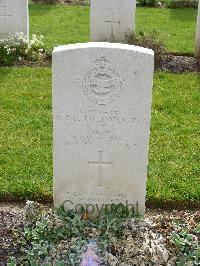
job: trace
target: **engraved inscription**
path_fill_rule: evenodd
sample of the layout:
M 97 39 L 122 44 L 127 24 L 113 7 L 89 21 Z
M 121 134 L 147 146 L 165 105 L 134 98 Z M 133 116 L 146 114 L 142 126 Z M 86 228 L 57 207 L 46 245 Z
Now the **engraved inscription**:
M 103 57 L 97 60 L 96 61 L 93 69 L 89 70 L 84 79 L 83 84 L 83 89 L 84 93 L 88 100 L 95 104 L 102 105 L 110 104 L 114 102 L 119 96 L 121 92 L 122 79 L 120 79 L 119 75 L 112 69 L 108 60 L 104 57 Z
M 91 191 L 87 191 L 81 192 L 72 191 L 66 193 L 66 198 L 70 199 L 74 202 L 72 203 L 88 203 L 93 204 L 102 203 L 106 204 L 113 203 L 123 203 L 125 204 L 127 200 L 127 194 L 121 191 L 109 191 L 109 193 L 106 193 L 102 191 L 94 191 L 96 192 Z
M 137 145 L 134 143 L 130 143 L 128 139 L 123 137 L 115 136 L 112 134 L 108 132 L 105 136 L 103 135 L 96 135 L 96 134 L 92 132 L 90 135 L 86 135 L 86 136 L 79 134 L 81 135 L 76 135 L 70 136 L 64 141 L 64 145 L 82 146 L 82 147 L 86 146 L 87 147 L 92 147 L 96 146 L 101 147 L 105 147 L 118 146 L 124 149 L 128 150 L 131 147 L 129 146 Z
M 4 33 L 7 33 L 8 29 L 7 31 L 7 19 L 13 15 L 8 14 L 7 11 L 7 6 L 1 6 L 0 9 L 1 10 L 0 15 L 0 19 L 3 19 L 3 27 Z
M 69 145 L 87 147 L 97 146 L 100 151 L 105 147 L 109 147 L 116 146 L 123 148 L 127 150 L 131 147 L 135 146 L 135 143 L 130 141 L 123 133 L 121 134 L 120 132 L 125 130 L 129 127 L 131 131 L 134 131 L 136 126 L 139 121 L 134 114 L 129 113 L 125 113 L 118 110 L 111 110 L 107 111 L 101 110 L 96 110 L 96 108 L 92 108 L 87 110 L 77 110 L 77 113 L 72 112 L 68 112 L 54 115 L 61 124 L 68 128 L 72 126 L 81 129 L 74 134 L 72 133 L 68 133 L 64 141 L 64 146 Z
M 97 161 L 88 161 L 88 165 L 93 165 L 98 166 L 98 186 L 101 187 L 102 187 L 102 170 L 103 166 L 113 166 L 113 162 L 104 162 L 103 159 L 103 151 L 99 151 L 99 159 L 98 163 Z
M 92 108 L 87 110 L 78 110 L 75 114 L 74 112 L 70 113 L 70 112 L 55 115 L 58 121 L 64 125 L 68 128 L 72 126 L 75 127 L 79 127 L 80 130 L 74 134 L 69 133 L 66 137 L 64 141 L 64 146 L 69 145 L 87 147 L 97 146 L 100 151 L 105 147 L 117 146 L 127 150 L 131 147 L 135 146 L 135 143 L 130 141 L 123 133 L 121 134 L 120 132 L 128 128 L 133 131 L 139 121 L 134 114 L 128 113 L 124 113 L 118 110 L 111 110 L 107 111 L 101 110 L 96 110 L 96 108 Z M 85 132 L 84 134 L 81 132 Z
M 78 109 L 76 113 L 70 113 L 56 114 L 56 118 L 60 120 L 72 123 L 83 124 L 86 126 L 90 125 L 92 122 L 92 125 L 105 127 L 103 126 L 109 126 L 110 123 L 114 126 L 128 124 L 134 124 L 136 121 L 136 117 L 132 114 L 128 114 L 128 115 L 123 113 L 118 110 L 114 110 L 104 111 L 102 110 L 98 111 L 95 109 L 89 109 L 87 110 L 79 110 Z

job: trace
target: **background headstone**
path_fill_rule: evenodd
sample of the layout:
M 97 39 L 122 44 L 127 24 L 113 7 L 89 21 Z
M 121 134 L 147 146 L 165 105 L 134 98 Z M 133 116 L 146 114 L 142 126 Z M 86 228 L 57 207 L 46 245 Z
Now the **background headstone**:
M 109 42 L 126 42 L 126 36 L 132 34 L 135 29 L 135 19 L 136 1 L 134 0 L 91 0 L 90 13 L 90 32 L 91 36 L 90 37 L 91 41 L 104 42 L 104 41 Z
M 196 36 L 196 40 L 195 55 L 196 57 L 200 58 L 200 2 L 199 0 L 198 8 L 197 23 Z
M 154 58 L 152 50 L 124 44 L 100 43 L 85 43 L 58 47 L 54 49 L 53 56 L 53 108 L 54 142 L 54 202 L 57 207 L 65 202 L 69 203 L 68 208 L 75 207 L 79 204 L 91 204 L 101 209 L 104 204 L 118 203 L 139 205 L 139 211 L 144 212 L 145 203 L 148 156 L 148 149 L 150 126 L 151 99 Z
M 10 34 L 14 34 L 18 32 L 22 32 L 26 35 L 30 34 L 29 33 L 29 23 L 28 4 L 28 0 L 0 0 L 0 38 L 4 38 L 8 36 Z

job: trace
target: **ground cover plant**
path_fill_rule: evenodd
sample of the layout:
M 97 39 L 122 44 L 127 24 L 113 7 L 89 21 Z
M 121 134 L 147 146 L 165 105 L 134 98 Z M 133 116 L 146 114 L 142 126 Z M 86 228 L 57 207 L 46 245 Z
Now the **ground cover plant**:
M 133 45 L 139 46 L 151 49 L 154 51 L 154 63 L 155 69 L 163 68 L 162 67 L 162 65 L 166 62 L 170 61 L 170 56 L 165 46 L 162 41 L 159 40 L 159 37 L 157 32 L 156 31 L 152 31 L 147 33 L 142 31 L 141 31 L 136 34 L 133 34 L 127 37 L 127 40 L 128 44 Z
M 176 211 L 172 212 L 147 212 L 143 218 L 133 211 L 120 204 L 108 206 L 103 210 L 101 210 L 101 214 L 91 219 L 91 215 L 83 210 L 72 211 L 66 210 L 63 206 L 57 210 L 45 207 L 29 201 L 23 209 L 8 209 L 0 212 L 0 218 L 4 222 L 0 224 L 0 230 L 2 234 L 0 241 L 0 247 L 4 246 L 4 249 L 0 248 L 0 262 L 7 266 L 26 265 L 37 266 L 41 265 L 45 266 L 56 265 L 54 266 L 97 265 L 112 266 L 143 265 L 150 266 L 165 265 L 178 266 L 199 265 L 200 261 L 200 212 L 180 212 Z
M 32 4 L 30 7 L 30 26 L 31 34 L 44 35 L 45 37 L 45 48 L 52 48 L 57 45 L 70 43 L 85 42 L 89 41 L 89 6 L 60 6 L 50 5 Z M 164 43 L 169 51 L 181 53 L 188 53 L 193 54 L 195 37 L 195 33 L 197 10 L 192 8 L 182 9 L 162 9 L 138 7 L 136 13 L 136 17 L 137 31 L 143 31 L 148 32 L 154 30 L 158 32 L 161 39 Z
M 16 33 L 15 35 L 11 35 L 4 39 L 0 40 L 0 65 L 3 66 L 7 66 L 15 64 L 16 62 L 27 61 L 37 62 L 44 61 L 48 59 L 48 54 L 45 48 L 44 47 L 43 40 L 43 36 L 38 37 L 34 34 L 31 36 L 29 38 L 22 33 Z
M 0 200 L 20 200 L 31 199 L 41 201 L 52 201 L 52 122 L 51 87 L 51 68 L 0 68 L 0 103 L 1 121 L 0 144 L 1 151 L 0 160 L 1 164 L 0 173 Z M 200 82 L 200 76 L 197 74 L 188 74 L 180 75 L 161 73 L 155 74 L 154 82 L 149 162 L 147 192 L 147 199 L 151 201 L 162 202 L 170 202 L 179 201 L 184 203 L 189 202 L 196 202 L 196 205 L 200 200 L 200 187 L 198 166 L 200 142 L 199 139 L 199 126 L 198 113 Z

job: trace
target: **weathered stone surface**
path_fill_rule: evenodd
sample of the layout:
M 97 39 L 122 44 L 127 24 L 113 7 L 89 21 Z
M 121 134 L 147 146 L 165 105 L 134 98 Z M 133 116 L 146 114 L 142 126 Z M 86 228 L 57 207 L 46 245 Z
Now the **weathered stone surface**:
M 90 204 L 100 210 L 107 204 L 116 203 L 139 205 L 139 211 L 144 212 L 145 203 L 149 137 L 152 83 L 154 58 L 152 50 L 123 44 L 99 43 L 85 43 L 58 47 L 54 49 L 53 56 L 53 104 L 54 148 L 54 202 L 57 207 L 66 201 L 66 207 L 75 207 L 79 204 L 85 205 Z
M 10 34 L 14 34 L 18 32 L 22 32 L 26 35 L 30 34 L 29 33 L 29 23 L 28 4 L 28 0 L 0 0 L 0 38 L 4 38 L 8 36 Z
M 131 34 L 135 29 L 135 19 L 136 1 L 134 0 L 91 0 L 90 15 L 90 27 L 91 41 L 95 41 L 100 42 L 104 41 L 109 42 L 126 42 L 126 36 Z
M 195 57 L 200 58 L 200 3 L 199 1 L 198 9 L 197 22 L 196 37 L 196 42 L 195 53 Z

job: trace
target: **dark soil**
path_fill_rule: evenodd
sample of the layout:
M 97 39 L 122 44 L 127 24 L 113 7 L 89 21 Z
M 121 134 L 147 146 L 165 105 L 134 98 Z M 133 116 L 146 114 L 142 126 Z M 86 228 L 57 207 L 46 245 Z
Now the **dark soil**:
M 177 55 L 169 55 L 169 56 L 168 60 L 163 61 L 160 67 L 159 68 L 155 70 L 160 70 L 173 73 L 177 73 L 196 72 L 200 72 L 200 62 L 198 61 L 193 57 Z
M 6 265 L 7 259 L 12 256 L 16 258 L 21 255 L 19 242 L 24 239 L 23 238 L 22 233 L 24 228 L 23 217 L 20 213 L 19 209 L 9 209 L 3 208 L 5 209 L 0 209 L 0 260 L 0 264 L 1 266 Z M 19 232 L 17 235 L 15 233 L 16 231 Z
M 17 61 L 14 65 L 14 66 L 19 67 L 51 67 L 52 64 L 51 59 L 44 59 L 46 60 L 36 62 L 34 61 L 23 60 Z
M 165 60 L 155 67 L 155 71 L 163 71 L 173 73 L 179 73 L 196 72 L 200 72 L 200 61 L 198 61 L 193 57 L 189 56 L 175 55 L 169 55 L 166 60 Z M 34 62 L 25 60 L 22 60 L 15 63 L 14 66 L 19 67 L 51 67 L 52 64 L 51 59 L 46 59 L 46 60 L 38 62 Z

